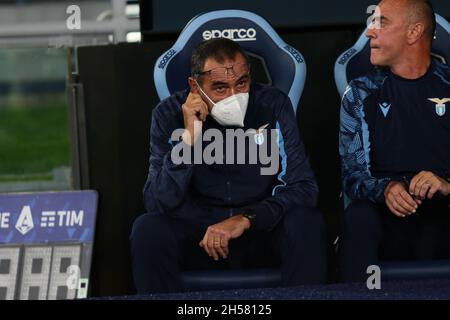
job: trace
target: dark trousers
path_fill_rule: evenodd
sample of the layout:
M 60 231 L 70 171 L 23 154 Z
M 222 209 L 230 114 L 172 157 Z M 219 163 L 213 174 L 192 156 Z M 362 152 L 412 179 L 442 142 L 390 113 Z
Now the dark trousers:
M 441 202 L 426 201 L 420 206 L 416 214 L 403 218 L 399 218 L 389 211 L 386 205 L 378 205 L 362 199 L 351 203 L 345 211 L 342 223 L 341 235 L 338 247 L 338 279 L 342 282 L 357 282 L 366 281 L 369 276 L 366 272 L 368 265 L 378 265 L 380 261 L 399 260 L 429 260 L 450 258 L 450 210 L 447 202 Z
M 130 238 L 133 273 L 135 286 L 139 294 L 162 292 L 178 292 L 183 290 L 180 278 L 180 271 L 210 269 L 236 269 L 262 267 L 281 267 L 281 276 L 284 286 L 291 286 L 316 283 L 324 283 L 326 275 L 326 250 L 324 224 L 321 214 L 317 209 L 305 208 L 297 208 L 286 213 L 274 229 L 269 232 L 246 231 L 242 236 L 229 242 L 230 255 L 224 260 L 214 261 L 199 245 L 206 231 L 207 227 L 213 223 L 207 223 L 196 220 L 174 218 L 164 215 L 156 215 L 144 214 L 135 221 Z

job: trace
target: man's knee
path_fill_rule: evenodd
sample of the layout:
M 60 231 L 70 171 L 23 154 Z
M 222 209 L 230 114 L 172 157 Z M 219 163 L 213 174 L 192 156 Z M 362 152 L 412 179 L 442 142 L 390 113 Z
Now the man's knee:
M 378 249 L 381 237 L 381 219 L 379 210 L 377 205 L 372 202 L 364 200 L 358 200 L 351 203 L 346 209 L 344 213 L 338 250 L 338 277 L 341 282 L 356 282 L 363 281 L 367 278 L 366 269 L 368 265 L 377 264 Z
M 321 212 L 316 208 L 298 207 L 285 213 L 283 221 L 283 229 L 284 233 L 281 237 L 283 274 L 282 275 L 285 285 L 299 285 L 301 284 L 324 283 L 326 275 L 326 238 L 324 221 Z
M 349 204 L 349 205 L 344 212 L 343 221 L 343 229 L 347 231 L 355 230 L 359 230 L 376 231 L 380 229 L 381 223 L 381 219 L 379 211 L 377 205 L 370 201 L 366 200 L 356 200 Z
M 175 239 L 173 231 L 168 217 L 162 215 L 144 214 L 136 219 L 133 225 L 131 234 L 130 239 L 132 246 L 142 246 L 151 247 L 168 245 L 172 245 Z
M 288 236 L 288 238 L 295 241 L 319 243 L 325 243 L 325 224 L 321 213 L 318 208 L 301 207 L 297 207 L 286 212 L 286 213 L 283 219 L 283 229 Z
M 369 262 L 375 260 L 381 239 L 382 231 L 381 214 L 377 205 L 372 202 L 363 200 L 359 200 L 351 203 L 345 210 L 340 234 L 339 248 L 340 260 L 348 266 L 358 261 Z

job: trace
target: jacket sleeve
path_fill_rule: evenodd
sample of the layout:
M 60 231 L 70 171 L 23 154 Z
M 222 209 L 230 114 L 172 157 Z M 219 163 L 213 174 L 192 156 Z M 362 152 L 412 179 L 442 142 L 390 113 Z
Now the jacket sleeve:
M 184 163 L 177 164 L 172 161 L 171 153 L 176 142 L 171 141 L 172 131 L 176 129 L 176 115 L 171 115 L 161 111 L 163 106 L 154 109 L 150 132 L 150 152 L 148 177 L 143 190 L 145 207 L 148 213 L 170 214 L 178 207 L 182 204 L 186 197 L 193 170 L 193 165 Z
M 340 117 L 339 151 L 341 158 L 343 185 L 345 194 L 352 200 L 361 199 L 365 199 L 377 203 L 384 203 L 384 191 L 390 180 L 389 178 L 378 179 L 371 174 L 370 167 L 370 149 L 369 128 L 365 118 L 364 107 L 364 100 L 369 94 L 367 90 L 359 87 L 351 83 L 344 94 L 341 106 Z
M 303 142 L 300 136 L 296 122 L 296 117 L 290 100 L 286 95 L 279 113 L 276 118 L 277 142 L 281 167 L 277 174 L 278 183 L 274 188 L 271 196 L 265 199 L 251 208 L 255 210 L 256 217 L 252 228 L 256 230 L 269 231 L 275 227 L 286 211 L 296 207 L 315 207 L 318 199 L 318 188 L 313 171 L 310 166 Z

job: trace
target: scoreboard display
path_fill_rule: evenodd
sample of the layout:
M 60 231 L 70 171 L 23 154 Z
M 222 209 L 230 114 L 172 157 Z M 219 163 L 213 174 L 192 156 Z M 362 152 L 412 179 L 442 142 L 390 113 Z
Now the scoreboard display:
M 87 298 L 95 225 L 95 220 L 98 194 L 94 191 L 76 191 L 74 192 L 60 192 L 5 194 L 0 195 L 0 300 L 11 300 L 15 299 L 26 300 L 45 300 Z

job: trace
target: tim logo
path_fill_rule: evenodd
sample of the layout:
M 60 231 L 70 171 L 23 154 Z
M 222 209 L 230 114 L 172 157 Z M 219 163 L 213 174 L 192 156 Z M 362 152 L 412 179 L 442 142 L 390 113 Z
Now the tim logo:
M 209 40 L 215 38 L 227 38 L 236 41 L 256 41 L 256 30 L 253 28 L 244 29 L 246 28 L 241 28 L 239 29 L 233 29 L 215 30 L 217 29 L 211 30 L 205 30 L 202 34 L 203 40 Z

